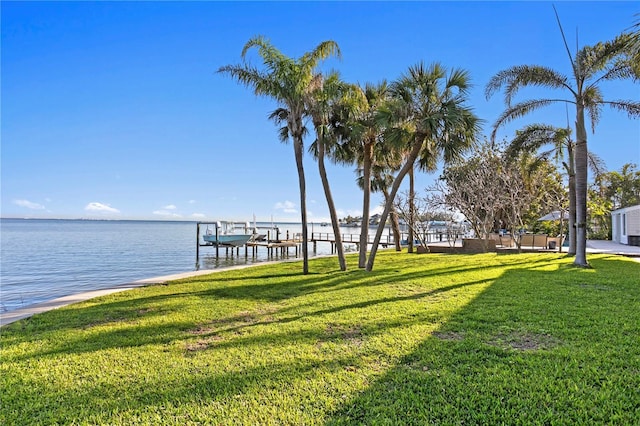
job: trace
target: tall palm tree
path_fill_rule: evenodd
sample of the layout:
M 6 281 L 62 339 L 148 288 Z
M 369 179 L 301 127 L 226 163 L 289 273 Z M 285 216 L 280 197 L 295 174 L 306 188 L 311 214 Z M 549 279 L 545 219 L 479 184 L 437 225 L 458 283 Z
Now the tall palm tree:
M 320 175 L 330 215 L 340 267 L 343 272 L 347 269 L 344 248 L 342 244 L 338 218 L 327 175 L 325 164 L 325 156 L 339 140 L 339 132 L 334 132 L 336 117 L 353 108 L 348 107 L 354 102 L 352 94 L 358 89 L 341 81 L 337 73 L 333 72 L 325 77 L 319 74 L 316 79 L 316 84 L 307 101 L 307 111 L 312 119 L 316 135 L 316 139 L 310 148 L 317 160 Z
M 634 78 L 632 62 L 627 55 L 628 45 L 628 36 L 622 35 L 612 41 L 584 47 L 577 52 L 574 59 L 565 42 L 572 69 L 571 78 L 547 67 L 536 65 L 515 66 L 501 71 L 492 77 L 485 89 L 486 98 L 491 97 L 495 92 L 504 88 L 506 109 L 496 121 L 493 127 L 492 140 L 500 126 L 540 108 L 559 102 L 576 105 L 575 177 L 576 181 L 576 254 L 573 264 L 583 267 L 589 267 L 586 257 L 587 179 L 588 150 L 585 112 L 589 115 L 593 132 L 600 118 L 602 107 L 606 105 L 614 109 L 625 112 L 631 117 L 640 117 L 640 102 L 629 100 L 604 101 L 601 89 L 601 83 L 611 80 Z M 567 96 L 563 98 L 546 98 L 526 100 L 512 105 L 512 99 L 520 89 L 528 86 L 541 86 L 546 88 L 563 90 Z
M 270 117 L 277 122 L 286 124 L 280 131 L 281 140 L 285 141 L 292 140 L 299 181 L 302 234 L 303 274 L 308 274 L 308 233 L 306 199 L 306 187 L 303 163 L 303 137 L 306 131 L 303 120 L 305 116 L 305 102 L 314 86 L 317 74 L 316 69 L 321 61 L 331 56 L 340 56 L 339 46 L 333 41 L 323 41 L 311 51 L 296 59 L 285 56 L 263 36 L 257 36 L 250 39 L 245 45 L 241 54 L 243 62 L 238 65 L 229 65 L 219 68 L 218 72 L 229 75 L 243 85 L 253 88 L 255 95 L 273 98 L 280 106 Z M 246 53 L 254 47 L 263 61 L 264 69 L 255 68 L 246 61 Z
M 349 130 L 344 147 L 352 162 L 358 164 L 358 172 L 363 175 L 359 182 L 363 191 L 363 205 L 361 231 L 359 241 L 359 268 L 364 268 L 366 263 L 370 215 L 370 200 L 372 189 L 372 170 L 378 161 L 383 161 L 385 158 L 380 158 L 379 147 L 383 142 L 382 137 L 384 127 L 377 118 L 379 108 L 389 99 L 389 88 L 386 80 L 376 84 L 367 83 L 361 90 L 360 104 L 350 122 Z
M 432 164 L 442 157 L 446 162 L 458 159 L 464 151 L 472 145 L 480 128 L 480 121 L 466 104 L 470 85 L 468 72 L 460 69 L 453 69 L 448 74 L 445 68 L 436 62 L 428 67 L 421 63 L 413 66 L 392 85 L 391 90 L 394 100 L 385 107 L 380 109 L 380 119 L 390 124 L 385 140 L 405 154 L 405 160 L 394 181 L 390 191 L 390 199 L 386 202 L 367 263 L 366 270 L 372 271 L 379 242 L 394 199 L 404 178 L 418 159 L 421 164 Z

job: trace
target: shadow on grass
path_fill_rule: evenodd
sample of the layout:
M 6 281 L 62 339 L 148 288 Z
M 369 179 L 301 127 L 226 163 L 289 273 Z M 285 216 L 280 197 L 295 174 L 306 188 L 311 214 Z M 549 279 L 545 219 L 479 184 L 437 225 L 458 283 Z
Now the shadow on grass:
M 472 256 L 445 256 L 448 265 L 430 269 L 430 257 L 424 256 L 416 267 L 403 272 L 387 264 L 372 274 L 356 270 L 344 274 L 333 269 L 307 276 L 283 273 L 273 282 L 260 270 L 218 278 L 219 274 L 138 291 L 132 300 L 120 296 L 94 306 L 69 307 L 55 315 L 45 315 L 29 341 L 49 340 L 30 353 L 12 356 L 9 362 L 54 357 L 57 365 L 72 355 L 158 344 L 153 355 L 167 351 L 178 372 L 175 377 L 154 377 L 99 384 L 83 379 L 70 390 L 51 388 L 45 392 L 52 400 L 75 401 L 93 409 L 71 418 L 52 413 L 52 422 L 90 422 L 95 413 L 126 412 L 143 400 L 143 406 L 152 410 L 167 404 L 235 404 L 229 398 L 249 392 L 286 392 L 287 384 L 297 380 L 314 380 L 316 370 L 348 372 L 352 377 L 370 382 L 366 389 L 349 397 L 336 409 L 323 412 L 328 424 L 510 423 L 581 422 L 589 415 L 597 421 L 603 416 L 602 401 L 620 401 L 616 407 L 607 406 L 608 412 L 624 416 L 638 400 L 636 395 L 623 399 L 622 389 L 632 389 L 639 370 L 637 340 L 639 319 L 637 271 L 612 257 L 592 261 L 596 270 L 578 270 L 556 261 L 558 257 L 499 257 L 493 266 L 485 267 Z M 255 365 L 232 364 L 232 368 L 217 367 L 215 362 L 230 353 L 269 354 L 270 350 L 289 352 L 300 344 L 317 348 L 305 357 L 269 358 Z M 395 344 L 401 344 L 406 331 L 428 321 L 441 325 L 436 332 L 420 338 L 408 353 L 398 359 L 386 352 Z M 43 400 L 42 382 L 26 385 L 21 377 L 11 377 L 13 396 L 4 406 L 14 408 L 19 401 Z M 477 287 L 486 289 L 470 303 L 452 314 L 429 308 L 460 296 L 462 291 Z M 384 374 L 372 374 L 368 362 L 387 366 L 393 361 Z M 68 331 L 75 332 L 74 339 L 55 341 L 51 336 Z M 7 345 L 20 340 L 19 332 L 2 338 Z M 21 406 L 36 416 L 40 405 Z M 68 402 L 55 407 L 72 412 Z M 325 305 L 324 296 L 335 296 L 331 303 Z M 114 322 L 115 329 L 99 329 Z M 150 368 L 153 359 L 139 364 Z M 293 401 L 302 406 L 314 401 Z M 330 349 L 336 354 L 320 356 Z
M 325 361 L 303 360 L 249 367 L 238 366 L 230 371 L 223 371 L 202 366 L 189 368 L 189 374 L 170 377 L 149 374 L 144 381 L 131 383 L 126 372 L 111 372 L 112 376 L 117 379 L 121 376 L 121 382 L 97 383 L 91 380 L 84 380 L 71 391 L 63 391 L 55 383 L 37 384 L 38 388 L 23 386 L 12 392 L 11 399 L 3 398 L 5 407 L 17 401 L 33 401 L 21 410 L 18 417 L 23 420 L 29 419 L 29 424 L 239 424 L 231 420 L 223 407 L 233 404 L 234 399 L 244 394 L 251 393 L 259 394 L 278 386 L 280 382 L 284 383 L 307 376 L 311 377 L 318 368 L 330 371 L 340 371 L 358 360 L 345 357 Z M 139 405 L 145 414 L 156 413 L 153 421 L 122 422 L 109 417 L 110 413 L 126 413 Z M 188 410 L 177 416 L 166 413 L 172 407 L 188 406 L 195 402 L 201 403 L 204 409 L 198 414 L 191 414 Z M 42 395 L 53 396 L 56 401 L 49 404 L 44 403 Z M 118 387 L 126 386 L 126 391 L 117 392 Z
M 264 281 L 265 275 L 259 274 L 234 281 L 225 277 L 218 281 L 218 274 L 204 278 L 200 277 L 155 288 L 167 290 L 161 294 L 131 298 L 121 294 L 110 296 L 117 301 L 100 303 L 92 306 L 72 306 L 48 313 L 39 318 L 22 321 L 23 331 L 28 332 L 33 327 L 48 333 L 71 331 L 71 335 L 39 346 L 39 350 L 11 358 L 16 360 L 68 354 L 74 354 L 116 348 L 136 347 L 152 344 L 167 344 L 192 338 L 195 330 L 210 330 L 198 333 L 203 336 L 225 333 L 239 333 L 244 329 L 259 326 L 285 324 L 344 311 L 350 311 L 431 297 L 464 287 L 484 283 L 488 280 L 465 281 L 447 286 L 439 286 L 431 290 L 391 296 L 377 297 L 375 292 L 369 292 L 365 301 L 343 303 L 327 308 L 319 308 L 316 302 L 300 302 L 299 298 L 319 293 L 327 293 L 362 288 L 382 287 L 384 291 L 395 284 L 423 280 L 436 277 L 444 283 L 448 278 L 489 268 L 482 266 L 461 264 L 448 267 L 426 269 L 407 273 L 378 271 L 373 273 L 357 270 L 346 272 L 331 272 L 324 274 L 296 275 L 280 274 L 276 282 Z M 214 310 L 214 316 L 185 318 L 179 315 L 190 306 L 212 306 L 226 300 L 232 301 L 234 309 L 230 315 Z M 251 345 L 272 341 L 272 336 L 237 339 L 216 347 Z M 247 314 L 265 303 L 277 305 L 265 313 Z M 283 334 L 277 336 L 281 342 L 294 341 L 306 336 Z M 9 344 L 22 338 L 19 334 L 6 337 L 5 343 Z M 198 291 L 193 289 L 199 284 L 214 285 L 211 289 Z M 131 290 L 143 295 L 151 288 Z M 36 332 L 33 339 L 41 339 L 43 334 Z M 72 333 L 79 329 L 85 332 Z
M 131 329 L 121 329 L 101 334 L 87 332 L 82 346 L 84 351 L 98 350 L 113 346 L 138 346 L 151 343 L 165 343 L 179 337 L 181 333 L 193 325 L 186 321 L 164 322 L 156 328 L 146 325 L 147 330 L 141 338 L 135 338 L 135 328 L 140 329 L 139 321 L 144 320 L 151 321 L 164 318 L 185 311 L 196 297 L 213 304 L 226 299 L 249 302 L 245 308 L 252 309 L 252 303 L 261 302 L 275 303 L 319 292 L 330 292 L 340 289 L 346 290 L 350 288 L 384 286 L 409 280 L 418 280 L 436 276 L 444 278 L 461 273 L 487 269 L 473 260 L 473 256 L 453 257 L 457 263 L 437 268 L 429 267 L 429 257 L 425 257 L 425 267 L 417 271 L 405 273 L 392 266 L 379 265 L 375 272 L 370 273 L 354 268 L 346 272 L 335 271 L 334 260 L 327 258 L 314 260 L 314 266 L 321 271 L 307 275 L 299 274 L 297 263 L 288 263 L 247 270 L 228 271 L 129 291 L 70 306 L 23 320 L 4 330 L 9 331 L 20 327 L 24 333 L 34 333 L 35 339 L 40 339 L 42 333 L 79 329 L 90 329 L 99 326 L 119 323 L 131 325 Z M 60 342 L 61 352 L 68 353 L 74 345 Z M 56 353 L 56 350 L 34 353 L 33 356 Z M 192 318 L 197 322 L 206 322 L 212 318 Z M 13 339 L 9 336 L 6 341 L 9 345 Z M 510 260 L 514 267 L 519 261 Z M 265 274 L 265 270 L 274 272 Z
M 474 256 L 451 256 L 447 266 L 430 267 L 431 263 L 438 264 L 438 258 L 423 256 L 420 268 L 406 272 L 399 270 L 397 265 L 381 265 L 373 274 L 354 268 L 346 272 L 336 271 L 332 259 L 318 259 L 312 264 L 319 272 L 307 275 L 299 274 L 297 263 L 292 263 L 218 273 L 135 290 L 67 307 L 18 322 L 5 330 L 20 328 L 38 341 L 53 333 L 74 330 L 73 336 L 67 336 L 62 340 L 50 339 L 47 345 L 39 346 L 39 351 L 22 354 L 23 358 L 101 350 L 116 347 L 132 347 L 150 344 L 165 344 L 184 337 L 185 332 L 214 319 L 219 321 L 222 309 L 218 308 L 205 317 L 189 316 L 186 312 L 193 306 L 210 305 L 217 308 L 226 300 L 237 310 L 239 300 L 247 311 L 260 304 L 289 302 L 289 306 L 277 306 L 276 310 L 283 316 L 279 321 L 290 322 L 305 316 L 315 316 L 343 310 L 354 309 L 405 300 L 405 296 L 375 298 L 374 294 L 364 302 L 348 303 L 327 309 L 316 309 L 313 301 L 306 306 L 298 298 L 316 293 L 324 293 L 363 287 L 370 288 L 382 286 L 387 287 L 401 282 L 426 280 L 435 276 L 442 280 L 462 274 L 485 269 L 480 263 L 468 261 Z M 21 333 L 14 335 L 8 332 L 4 342 L 8 344 L 22 339 Z M 221 316 L 233 322 L 237 312 Z M 521 261 L 512 257 L 510 263 L 516 267 Z M 422 296 L 410 294 L 409 298 L 425 297 L 429 294 L 423 292 Z
M 325 423 L 329 425 L 352 424 L 552 424 L 640 424 L 640 396 L 638 392 L 640 365 L 640 284 L 640 267 L 613 256 L 591 260 L 596 270 L 581 270 L 566 265 L 552 272 L 533 268 L 509 270 L 477 297 L 368 388 L 345 403 Z

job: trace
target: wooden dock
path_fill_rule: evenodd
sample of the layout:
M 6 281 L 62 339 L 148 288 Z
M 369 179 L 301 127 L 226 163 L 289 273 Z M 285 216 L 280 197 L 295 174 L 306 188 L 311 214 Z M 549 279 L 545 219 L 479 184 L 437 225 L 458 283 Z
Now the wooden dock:
M 275 236 L 272 240 L 272 235 L 270 231 L 267 232 L 267 238 L 263 241 L 250 241 L 241 246 L 236 246 L 220 244 L 206 243 L 201 243 L 201 225 L 216 225 L 217 222 L 197 222 L 196 231 L 196 267 L 198 267 L 200 258 L 200 249 L 203 247 L 210 247 L 215 248 L 215 254 L 216 258 L 220 257 L 222 251 L 225 257 L 234 256 L 240 256 L 240 251 L 243 247 L 245 257 L 249 257 L 250 252 L 255 258 L 259 249 L 266 249 L 268 257 L 273 257 L 279 255 L 283 257 L 289 256 L 289 250 L 293 248 L 295 257 L 298 257 L 302 242 L 299 235 L 290 236 L 288 230 L 284 239 L 280 239 L 280 232 L 276 229 Z
M 327 242 L 331 244 L 331 253 L 333 254 L 336 250 L 336 239 L 333 233 L 321 233 L 312 232 L 308 242 L 313 242 L 313 250 L 317 252 L 317 242 Z M 360 234 L 340 234 L 341 240 L 343 244 L 355 244 L 358 248 L 360 244 Z M 379 243 L 383 248 L 387 248 L 388 246 L 395 245 L 395 241 L 392 235 L 383 235 Z M 371 245 L 373 244 L 374 236 L 370 235 L 368 237 L 367 244 Z
M 332 233 L 320 233 L 312 232 L 308 242 L 314 243 L 314 250 L 315 252 L 317 242 L 327 242 L 331 244 L 331 253 L 335 253 L 335 235 Z M 421 233 L 423 240 L 428 243 L 437 242 L 444 242 L 448 241 L 446 233 L 439 231 Z M 359 248 L 360 240 L 360 234 L 340 234 L 342 243 L 345 244 L 354 244 Z M 395 246 L 395 239 L 391 233 L 382 236 L 379 244 L 382 248 L 386 248 L 390 246 Z M 369 245 L 373 245 L 374 235 L 368 235 L 367 244 Z M 405 232 L 401 236 L 401 241 L 405 241 L 407 236 Z
M 288 229 L 282 239 L 278 228 L 273 228 L 274 232 L 268 231 L 264 241 L 250 241 L 242 246 L 226 246 L 219 244 L 201 243 L 201 225 L 214 225 L 218 222 L 197 222 L 196 243 L 196 265 L 199 265 L 200 247 L 215 247 L 216 258 L 220 257 L 222 249 L 224 256 L 240 256 L 240 250 L 244 247 L 244 257 L 257 256 L 259 250 L 266 249 L 268 257 L 281 256 L 289 256 L 289 250 L 294 249 L 294 255 L 298 258 L 302 244 L 301 234 L 290 235 Z M 336 253 L 336 238 L 332 232 L 311 232 L 307 241 L 313 244 L 313 251 L 317 252 L 317 243 L 330 243 L 330 254 Z M 360 244 L 360 234 L 353 234 L 345 233 L 340 235 L 343 244 L 355 244 L 358 249 Z M 383 249 L 395 245 L 395 239 L 390 232 L 381 237 L 379 244 Z M 442 242 L 445 235 L 441 232 L 424 233 L 425 241 L 430 242 L 438 241 Z M 373 245 L 374 235 L 368 235 L 367 244 Z

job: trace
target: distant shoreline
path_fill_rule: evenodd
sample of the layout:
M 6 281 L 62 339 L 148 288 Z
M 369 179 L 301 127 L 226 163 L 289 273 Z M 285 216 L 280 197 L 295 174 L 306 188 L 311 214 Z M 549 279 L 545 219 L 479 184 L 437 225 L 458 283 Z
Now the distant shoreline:
M 41 221 L 78 221 L 101 222 L 143 222 L 174 223 L 191 223 L 195 224 L 199 222 L 208 222 L 225 221 L 222 219 L 190 220 L 168 219 L 119 219 L 97 218 L 32 218 L 26 217 L 22 218 L 18 217 L 1 217 L 0 221 L 8 220 Z M 301 225 L 301 222 L 297 222 L 279 221 L 275 220 L 273 221 L 256 221 L 256 223 L 265 224 L 272 224 L 270 223 L 288 225 Z M 253 223 L 253 221 L 245 220 L 233 220 L 233 222 L 239 223 L 248 222 Z M 320 225 L 325 222 L 308 222 L 309 225 Z

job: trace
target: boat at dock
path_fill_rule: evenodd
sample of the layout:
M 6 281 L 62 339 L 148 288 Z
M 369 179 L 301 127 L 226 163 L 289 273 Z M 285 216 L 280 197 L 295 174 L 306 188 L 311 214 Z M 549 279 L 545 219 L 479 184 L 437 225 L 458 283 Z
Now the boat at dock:
M 204 241 L 207 245 L 226 246 L 239 247 L 245 245 L 248 241 L 254 237 L 254 233 L 247 233 L 245 225 L 244 233 L 236 233 L 237 227 L 234 222 L 217 222 L 214 230 L 208 227 L 202 237 Z

